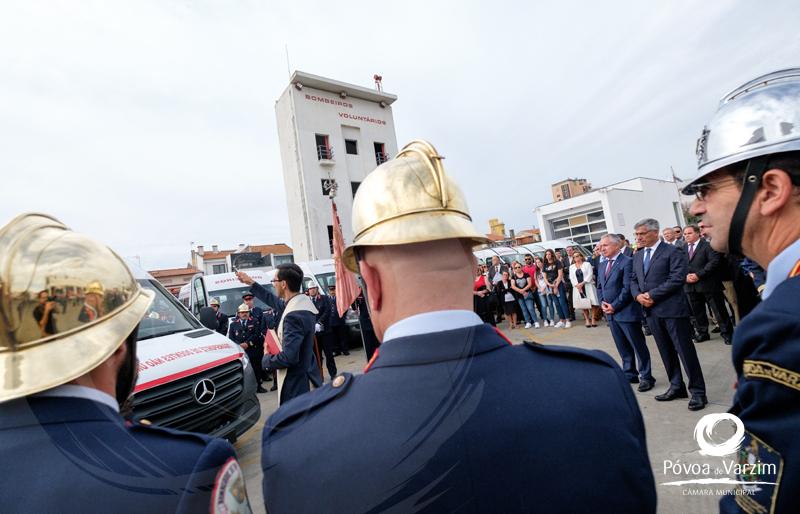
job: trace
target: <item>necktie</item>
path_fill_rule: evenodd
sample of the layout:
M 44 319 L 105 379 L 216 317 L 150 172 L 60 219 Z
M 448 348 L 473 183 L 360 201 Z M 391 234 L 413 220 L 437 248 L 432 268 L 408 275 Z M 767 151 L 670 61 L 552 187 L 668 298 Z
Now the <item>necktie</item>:
M 613 259 L 609 259 L 606 268 L 604 276 L 607 278 L 609 274 L 613 263 Z
M 644 272 L 646 275 L 649 269 L 649 268 L 651 256 L 651 248 L 646 248 L 645 253 L 644 261 L 643 262 Z
M 693 256 L 694 252 L 694 243 L 693 243 L 689 245 L 689 252 L 688 252 L 690 260 Z

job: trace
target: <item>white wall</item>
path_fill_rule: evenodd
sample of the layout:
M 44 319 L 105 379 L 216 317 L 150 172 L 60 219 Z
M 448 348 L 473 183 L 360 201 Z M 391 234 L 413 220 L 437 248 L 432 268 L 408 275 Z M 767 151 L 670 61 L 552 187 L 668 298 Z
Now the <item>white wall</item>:
M 327 226 L 332 224 L 330 199 L 322 193 L 321 180 L 330 176 L 339 184 L 336 200 L 345 240 L 351 242 L 353 236 L 351 223 L 352 201 L 351 182 L 361 182 L 376 166 L 373 142 L 384 142 L 386 152 L 391 158 L 398 152 L 391 106 L 382 107 L 376 102 L 364 100 L 350 96 L 343 98 L 336 94 L 306 86 L 300 91 L 290 84 L 276 104 L 276 112 L 286 188 L 293 251 L 297 261 L 313 260 L 331 257 L 328 242 Z M 334 151 L 334 165 L 322 166 L 318 161 L 315 134 L 327 134 Z M 347 155 L 344 139 L 357 138 L 359 155 Z
M 614 220 L 614 232 L 624 234 L 630 241 L 634 241 L 634 224 L 645 218 L 652 218 L 658 220 L 662 229 L 668 226 L 686 225 L 681 211 L 677 219 L 671 202 L 680 202 L 674 183 L 650 180 L 642 180 L 643 190 L 638 192 L 615 189 L 608 191 L 609 212 L 606 213 Z M 620 215 L 623 219 L 620 224 Z

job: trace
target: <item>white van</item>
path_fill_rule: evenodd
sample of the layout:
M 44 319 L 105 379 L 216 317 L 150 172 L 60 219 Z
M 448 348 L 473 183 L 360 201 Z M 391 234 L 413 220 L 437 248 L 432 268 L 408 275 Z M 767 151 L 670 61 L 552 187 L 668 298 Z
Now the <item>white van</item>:
M 235 317 L 237 309 L 243 302 L 242 295 L 249 290 L 249 286 L 239 281 L 233 272 L 220 274 L 204 275 L 200 273 L 193 276 L 189 283 L 183 286 L 179 292 L 178 299 L 197 317 L 200 309 L 209 305 L 211 298 L 217 298 L 220 303 L 220 311 L 229 317 Z M 274 293 L 274 289 L 270 281 L 274 272 L 251 269 L 243 270 L 257 282 Z M 254 304 L 264 310 L 269 308 L 258 299 L 254 299 Z
M 314 261 L 298 262 L 304 274 L 304 291 L 307 290 L 309 284 L 313 283 L 319 287 L 321 293 L 327 295 L 329 286 L 336 284 L 335 275 L 335 262 L 332 258 Z M 348 329 L 348 337 L 351 342 L 361 342 L 360 327 L 357 313 L 352 309 L 348 309 L 345 315 L 345 323 Z
M 536 244 L 545 249 L 560 250 L 564 250 L 567 246 L 571 246 L 577 249 L 587 258 L 591 257 L 591 253 L 586 248 L 581 245 L 570 239 L 553 239 L 555 240 L 543 241 Z
M 151 276 L 136 266 L 127 263 L 141 287 L 155 292 L 155 299 L 139 326 L 137 349 L 139 361 L 138 378 L 134 391 L 132 406 L 134 420 L 146 420 L 155 425 L 223 437 L 233 441 L 256 423 L 261 415 L 260 404 L 256 396 L 256 381 L 252 366 L 244 352 L 228 338 L 205 328 L 160 284 Z

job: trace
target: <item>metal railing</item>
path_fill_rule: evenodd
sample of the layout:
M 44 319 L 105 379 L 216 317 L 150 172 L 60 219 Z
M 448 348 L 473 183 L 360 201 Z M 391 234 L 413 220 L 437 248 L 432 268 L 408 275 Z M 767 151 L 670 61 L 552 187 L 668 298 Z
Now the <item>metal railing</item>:
M 331 146 L 322 145 L 318 145 L 317 150 L 318 160 L 333 160 L 334 152 Z
M 378 165 L 379 165 L 389 160 L 389 157 L 387 153 L 383 152 L 376 152 L 375 157 L 376 155 L 376 161 Z

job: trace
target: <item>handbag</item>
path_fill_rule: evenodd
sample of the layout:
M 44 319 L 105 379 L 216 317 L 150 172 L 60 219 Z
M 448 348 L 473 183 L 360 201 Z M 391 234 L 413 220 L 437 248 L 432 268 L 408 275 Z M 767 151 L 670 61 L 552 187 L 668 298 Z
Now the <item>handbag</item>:
M 586 310 L 591 309 L 592 305 L 591 304 L 591 300 L 587 297 L 582 297 L 578 295 L 576 297 L 574 294 L 573 301 L 573 305 L 574 309 L 579 310 Z

